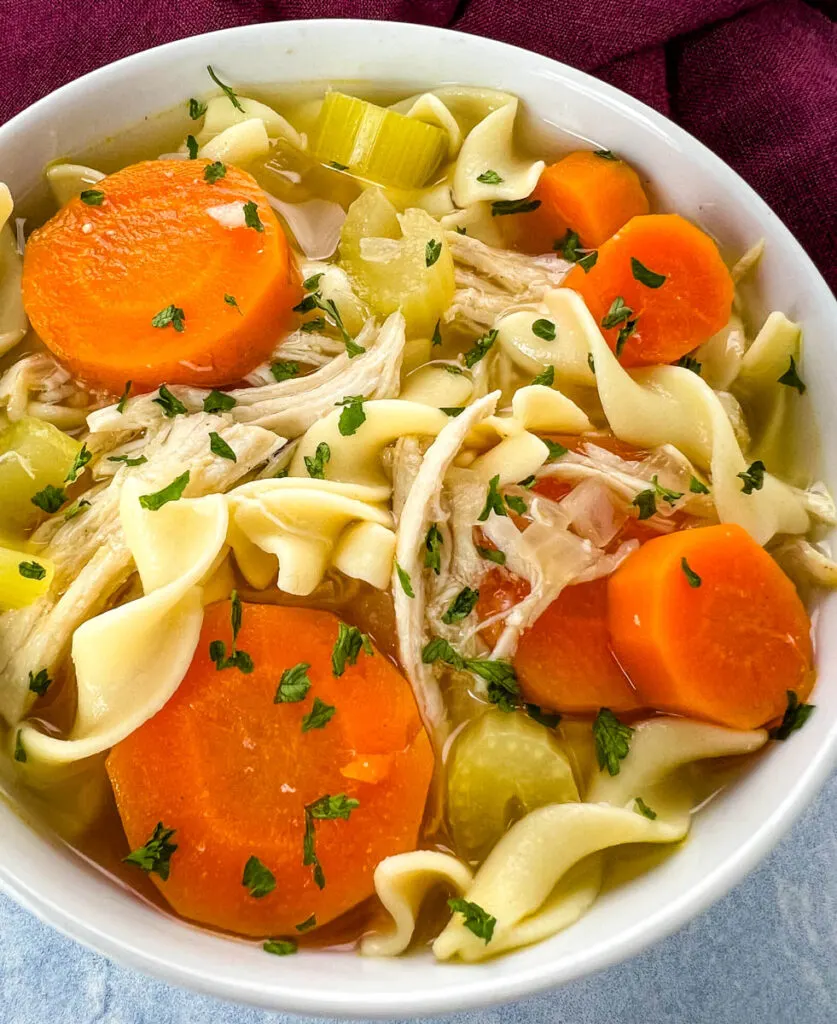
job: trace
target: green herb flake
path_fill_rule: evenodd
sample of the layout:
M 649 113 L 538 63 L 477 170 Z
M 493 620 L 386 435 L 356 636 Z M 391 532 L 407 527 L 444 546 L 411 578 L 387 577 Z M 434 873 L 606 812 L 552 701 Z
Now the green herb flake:
M 467 228 L 463 226 L 458 226 L 458 224 L 455 228 L 456 233 L 462 235 L 467 235 Z
M 161 329 L 171 326 L 177 332 L 182 333 L 185 329 L 185 314 L 182 308 L 170 304 L 152 317 L 151 323 L 154 328 Z
M 699 376 L 701 376 L 702 364 L 697 359 L 690 355 L 686 355 L 677 360 L 676 365 L 689 370 Z
M 476 340 L 473 347 L 464 354 L 464 360 L 466 367 L 470 369 L 480 361 L 481 361 L 494 344 L 498 335 L 498 329 L 492 329 Z
M 517 486 L 530 490 L 532 489 L 537 481 L 535 474 L 530 474 L 529 476 L 520 481 L 518 481 Z
M 203 411 L 207 413 L 218 413 L 230 411 L 237 405 L 237 401 L 233 396 L 217 390 L 213 389 L 205 398 L 203 402 Z
M 345 171 L 349 169 L 348 165 L 343 164 L 338 162 L 339 161 L 331 160 L 328 165 L 332 168 L 339 171 Z
M 511 664 L 505 661 L 475 658 L 465 660 L 465 668 L 481 678 L 487 682 L 487 696 L 490 702 L 496 705 L 501 711 L 511 712 L 514 708 L 519 697 L 519 686 L 514 668 Z
M 186 136 L 186 144 L 189 160 L 193 160 L 197 159 L 199 149 L 199 145 L 194 135 L 190 134 Z
M 609 149 L 603 149 L 599 150 L 595 150 L 594 155 L 602 159 L 610 161 L 618 161 L 619 158 Z
M 616 339 L 615 352 L 617 358 L 621 356 L 623 350 L 627 342 L 635 331 L 637 323 L 637 319 L 629 319 L 619 331 Z
M 338 624 L 338 636 L 332 651 L 332 672 L 335 677 L 342 676 L 347 665 L 355 665 L 361 650 L 371 657 L 374 653 L 369 637 L 356 627 L 348 625 L 341 621 Z
M 126 454 L 122 455 L 116 456 L 110 456 L 107 461 L 111 462 L 124 464 L 128 467 L 136 467 L 147 463 L 148 459 L 143 455 L 132 457 Z
M 440 320 L 437 320 L 434 328 L 431 340 L 431 346 L 433 347 L 442 345 L 442 338 L 440 328 Z
M 632 505 L 638 509 L 638 520 L 645 520 L 655 516 L 657 510 L 656 505 L 656 496 L 655 491 L 651 489 L 640 491 L 632 501 Z
M 801 379 L 798 374 L 794 357 L 790 355 L 789 360 L 789 368 L 779 377 L 777 382 L 783 385 L 796 389 L 800 395 L 804 395 L 807 389 L 805 384 Z
M 207 71 L 215 84 L 220 87 L 236 110 L 242 113 L 246 113 L 237 96 L 233 89 L 220 80 L 211 65 L 207 65 Z
M 170 390 L 165 384 L 160 386 L 157 396 L 151 401 L 161 407 L 166 418 L 173 418 L 177 415 L 187 414 L 187 408 Z
M 337 707 L 329 705 L 323 701 L 318 696 L 314 699 L 312 710 L 303 717 L 301 729 L 303 733 L 315 729 L 321 729 L 325 727 L 334 715 Z
M 491 185 L 497 185 L 503 183 L 504 180 L 495 170 L 489 169 L 477 176 L 477 180 L 479 183 Z
M 621 767 L 620 763 L 629 753 L 631 736 L 635 730 L 619 721 L 611 710 L 605 707 L 600 709 L 593 723 L 592 728 L 598 765 L 600 770 L 606 769 L 611 776 L 619 774 Z
M 165 487 L 156 492 L 139 496 L 139 502 L 142 508 L 151 511 L 157 511 L 166 504 L 181 498 L 190 479 L 190 471 L 187 470 Z
M 681 568 L 686 577 L 689 586 L 693 588 L 699 588 L 702 583 L 702 579 L 689 565 L 686 557 L 681 557 Z
M 422 662 L 427 665 L 440 661 L 458 670 L 462 670 L 466 662 L 448 641 L 440 637 L 433 637 L 425 646 L 422 651 Z
M 534 321 L 532 325 L 532 333 L 537 337 L 549 342 L 554 341 L 556 336 L 556 325 L 552 320 L 541 318 Z
M 343 407 L 338 422 L 338 429 L 341 436 L 352 436 L 366 420 L 366 415 L 364 409 L 364 395 L 350 396 L 344 398 L 336 404 Z
M 79 475 L 87 464 L 91 461 L 93 456 L 91 452 L 87 449 L 86 444 L 83 444 L 81 449 L 77 453 L 71 466 L 65 478 L 65 482 L 70 483 L 75 482 Z
M 222 179 L 226 176 L 226 167 L 223 162 L 217 160 L 205 166 L 204 171 L 204 179 L 208 184 L 213 184 Z
M 325 442 L 320 442 L 317 446 L 314 456 L 304 456 L 304 463 L 309 476 L 314 479 L 325 479 L 325 466 L 330 461 L 331 455 L 330 446 Z
M 125 409 L 132 387 L 132 381 L 128 380 L 125 385 L 123 392 L 116 407 L 117 413 L 124 414 Z
M 281 382 L 290 379 L 299 375 L 300 369 L 298 363 L 291 361 L 277 361 L 270 364 L 270 372 L 276 382 Z
M 304 921 L 296 925 L 295 928 L 298 932 L 303 933 L 313 929 L 317 926 L 316 914 L 313 914 Z
M 232 668 L 236 668 L 244 674 L 252 673 L 254 666 L 252 658 L 247 652 L 237 649 L 237 640 L 241 627 L 243 616 L 242 603 L 237 591 L 233 590 L 231 596 L 231 621 L 232 641 L 229 657 L 226 653 L 226 644 L 219 640 L 212 641 L 209 646 L 209 654 L 218 671 Z
M 528 703 L 524 705 L 527 715 L 535 721 L 547 728 L 554 729 L 559 725 L 562 717 L 560 714 L 546 712 L 538 705 Z
M 439 410 L 446 415 L 452 418 L 456 418 L 458 416 L 464 411 L 464 407 L 460 406 L 461 407 L 443 407 Z
M 438 576 L 441 570 L 441 557 L 443 541 L 443 537 L 437 525 L 434 522 L 430 527 L 425 538 L 425 544 L 424 567 L 430 569 Z
M 27 759 L 27 753 L 22 742 L 22 730 L 18 729 L 15 736 L 15 743 L 13 757 L 14 761 L 21 763 L 26 763 Z
M 448 625 L 459 623 L 471 613 L 479 600 L 479 590 L 466 586 L 458 593 L 442 616 L 442 622 Z
M 319 272 L 305 279 L 302 286 L 305 291 L 308 292 L 315 291 L 318 287 L 320 281 L 324 275 L 325 272 Z
M 641 797 L 635 797 L 634 799 L 635 811 L 650 820 L 654 820 L 657 818 L 657 814 L 653 809 L 649 807 Z
M 479 546 L 475 546 L 479 556 L 486 560 L 502 566 L 506 564 L 506 556 L 501 550 Z
M 499 473 L 490 479 L 487 494 L 485 505 L 478 518 L 478 522 L 486 522 L 492 511 L 497 515 L 504 516 L 508 516 L 500 493 L 498 488 L 499 482 Z
M 303 841 L 303 865 L 313 867 L 313 878 L 318 888 L 323 889 L 325 885 L 325 877 L 316 853 L 315 844 L 316 839 L 315 820 L 348 820 L 352 811 L 359 806 L 359 801 L 344 794 L 338 794 L 334 796 L 326 795 L 305 807 L 305 829 Z
M 271 939 L 264 942 L 262 947 L 264 951 L 270 954 L 281 956 L 292 955 L 297 953 L 298 947 L 297 943 L 292 940 L 286 939 Z
M 134 850 L 127 856 L 122 861 L 131 864 L 148 874 L 155 873 L 164 881 L 168 879 L 170 872 L 170 859 L 179 846 L 171 841 L 177 830 L 164 827 L 163 822 L 158 822 L 146 844 Z
M 777 740 L 784 741 L 794 732 L 801 729 L 815 709 L 815 705 L 804 703 L 800 703 L 797 694 L 791 690 L 786 691 L 787 705 L 782 721 L 779 726 L 770 731 L 770 738 Z
M 81 514 L 91 507 L 91 503 L 85 499 L 80 499 L 71 505 L 64 514 L 64 521 L 68 521 Z
M 499 200 L 491 203 L 491 212 L 493 217 L 506 215 L 523 214 L 531 212 L 539 208 L 541 204 L 541 200 L 523 199 L 517 200 Z
M 651 289 L 659 289 L 665 282 L 668 276 L 654 272 L 634 257 L 631 257 L 630 263 L 633 277 L 640 283 Z
M 260 233 L 264 233 L 264 226 L 260 218 L 256 201 L 250 200 L 243 205 L 245 224 L 248 228 L 251 228 Z
M 20 562 L 18 566 L 18 570 L 21 577 L 38 581 L 44 579 L 46 575 L 46 568 L 34 560 L 29 562 Z
M 400 565 L 396 560 L 395 564 L 397 575 L 402 589 L 406 596 L 411 599 L 415 597 L 410 576 Z
M 465 927 L 479 938 L 484 940 L 486 945 L 491 941 L 497 921 L 495 917 L 489 914 L 477 904 L 461 898 L 452 898 L 447 901 L 450 909 L 455 913 L 459 913 L 463 915 Z
M 28 690 L 41 697 L 45 695 L 52 683 L 52 680 L 49 675 L 47 669 L 43 668 L 34 673 L 30 670 L 28 674 Z
M 432 239 L 427 242 L 425 250 L 425 263 L 428 268 L 432 267 L 438 260 L 441 254 L 442 248 L 442 242 L 436 239 Z
M 511 510 L 519 515 L 525 515 L 528 509 L 527 505 L 523 498 L 515 495 L 511 495 L 505 497 L 506 504 Z
M 206 104 L 195 98 L 190 98 L 188 102 L 188 112 L 190 119 L 197 120 L 205 114 L 207 109 Z
M 531 382 L 531 385 L 540 385 L 550 387 L 554 384 L 555 374 L 554 366 L 550 365 L 534 377 Z
M 683 496 L 683 492 L 679 492 L 666 488 L 659 483 L 658 477 L 655 473 L 651 480 L 656 496 L 660 497 L 668 504 L 672 506 Z
M 237 457 L 235 452 L 229 444 L 216 432 L 212 430 L 209 434 L 211 452 L 215 455 L 233 462 L 237 462 Z
M 80 194 L 80 198 L 82 202 L 89 206 L 101 206 L 105 198 L 105 194 L 103 191 L 95 189 L 89 189 L 87 190 L 83 190 Z
M 274 874 L 255 856 L 250 856 L 245 865 L 242 877 L 242 885 L 248 890 L 248 894 L 253 898 L 260 899 L 265 897 L 276 889 L 276 880 Z
M 709 488 L 700 480 L 696 476 L 691 476 L 689 486 L 689 491 L 694 494 L 701 494 L 706 495 L 710 493 Z
M 542 438 L 543 443 L 547 446 L 549 453 L 547 461 L 552 462 L 568 453 L 568 449 L 561 444 L 550 440 L 547 438 Z
M 312 684 L 308 675 L 310 663 L 301 662 L 296 665 L 283 671 L 273 700 L 274 704 L 285 703 L 296 703 L 304 700 Z
M 601 323 L 602 328 L 607 329 L 615 327 L 629 319 L 634 312 L 625 302 L 622 296 L 617 296 L 612 302 L 607 314 L 602 318 Z
M 62 488 L 57 488 L 48 483 L 44 488 L 31 497 L 31 502 L 48 514 L 53 514 L 58 511 L 63 504 L 67 501 L 67 496 Z
M 747 470 L 736 475 L 743 481 L 741 489 L 743 493 L 748 495 L 762 489 L 764 483 L 765 469 L 764 463 L 759 459 L 750 465 Z
M 579 260 L 580 246 L 580 240 L 579 236 L 575 231 L 568 229 L 565 235 L 562 239 L 556 239 L 553 244 L 553 249 L 561 254 L 563 258 L 569 262 L 575 263 Z
M 302 323 L 298 329 L 304 333 L 314 333 L 323 330 L 326 325 L 326 321 L 322 316 L 318 316 Z
M 591 373 L 595 375 L 595 366 L 594 359 L 592 353 L 588 353 L 587 360 L 588 366 Z
M 598 250 L 592 250 L 576 261 L 578 266 L 580 266 L 586 275 L 596 264 L 598 259 Z

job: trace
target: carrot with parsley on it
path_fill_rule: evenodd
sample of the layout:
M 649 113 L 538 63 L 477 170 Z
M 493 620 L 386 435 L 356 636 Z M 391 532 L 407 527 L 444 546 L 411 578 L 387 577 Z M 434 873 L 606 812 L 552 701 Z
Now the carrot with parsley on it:
M 199 645 L 186 677 L 164 708 L 112 750 L 106 764 L 132 854 L 128 861 L 147 872 L 174 909 L 187 918 L 244 935 L 293 935 L 301 922 L 309 928 L 327 923 L 373 894 L 373 871 L 382 858 L 415 849 L 433 765 L 432 753 L 406 679 L 362 634 L 325 611 L 224 601 L 207 608 Z
M 23 295 L 28 318 L 46 346 L 82 380 L 119 394 L 130 379 L 135 391 L 154 388 L 163 382 L 213 386 L 234 383 L 270 355 L 302 294 L 285 234 L 260 187 L 251 176 L 236 167 L 196 160 L 154 160 L 131 165 L 105 178 L 67 204 L 29 239 L 24 256 Z

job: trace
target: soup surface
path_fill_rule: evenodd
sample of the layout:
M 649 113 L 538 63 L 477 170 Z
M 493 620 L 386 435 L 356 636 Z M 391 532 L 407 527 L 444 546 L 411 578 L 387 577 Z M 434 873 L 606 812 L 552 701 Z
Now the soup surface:
M 218 89 L 107 145 L 46 167 L 44 189 L 18 201 L 0 184 L 0 709 L 4 724 L 3 787 L 15 805 L 144 898 L 195 923 L 256 940 L 272 955 L 331 945 L 387 957 L 429 945 L 437 958 L 477 961 L 535 942 L 574 924 L 604 887 L 622 884 L 687 839 L 692 814 L 772 740 L 787 741 L 813 712 L 814 656 L 807 605 L 837 571 L 816 540 L 835 519 L 833 502 L 799 451 L 806 420 L 800 327 L 778 312 L 755 324 L 746 306 L 746 280 L 761 251 L 723 255 L 716 241 L 676 212 L 653 209 L 651 185 L 613 151 L 530 124 L 512 94 L 450 85 L 406 98 L 356 84 L 247 95 L 209 72 Z

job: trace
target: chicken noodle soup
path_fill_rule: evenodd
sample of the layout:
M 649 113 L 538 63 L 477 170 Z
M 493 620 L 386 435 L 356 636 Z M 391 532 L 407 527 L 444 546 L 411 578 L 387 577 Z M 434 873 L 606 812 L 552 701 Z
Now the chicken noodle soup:
M 363 955 L 393 956 L 428 943 L 439 960 L 477 961 L 542 940 L 573 924 L 614 876 L 635 870 L 636 852 L 671 849 L 688 835 L 691 814 L 756 750 L 792 738 L 813 710 L 814 656 L 806 602 L 837 573 L 818 540 L 835 518 L 833 503 L 794 452 L 795 422 L 805 415 L 801 328 L 777 311 L 754 323 L 739 290 L 760 255 L 757 247 L 729 268 L 713 239 L 676 212 L 652 210 L 639 173 L 607 148 L 531 153 L 520 138 L 518 98 L 495 90 L 447 86 L 386 105 L 333 88 L 303 102 L 250 98 L 208 68 L 214 93 L 188 99 L 179 116 L 180 145 L 112 170 L 62 161 L 45 169 L 53 205 L 35 230 L 15 219 L 11 194 L 0 185 L 0 542 L 0 712 L 5 724 L 4 787 L 18 805 L 156 904 L 195 922 L 259 941 L 268 954 L 287 955 L 302 945 L 355 945 Z

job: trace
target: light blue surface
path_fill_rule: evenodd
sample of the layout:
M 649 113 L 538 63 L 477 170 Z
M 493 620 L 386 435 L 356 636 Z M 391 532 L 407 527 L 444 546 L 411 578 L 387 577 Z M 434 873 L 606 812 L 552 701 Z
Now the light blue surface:
M 685 929 L 627 963 L 550 993 L 503 1007 L 445 1018 L 456 1024 L 698 1024 L 831 1024 L 837 1021 L 837 774 L 793 830 L 767 860 L 735 890 Z M 179 990 L 112 964 L 54 932 L 8 900 L 0 896 L 0 1023 L 9 1024 L 286 1024 L 298 1019 L 235 1006 Z

